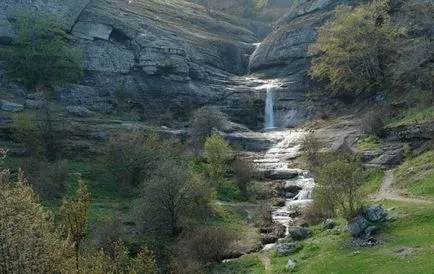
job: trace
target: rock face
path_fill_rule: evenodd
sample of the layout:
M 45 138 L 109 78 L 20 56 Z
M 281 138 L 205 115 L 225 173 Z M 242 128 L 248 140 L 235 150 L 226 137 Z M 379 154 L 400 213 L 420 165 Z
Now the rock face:
M 7 112 L 19 112 L 24 110 L 24 106 L 20 104 L 19 104 L 4 100 L 1 100 L 0 103 L 0 109 Z
M 306 73 L 309 69 L 312 56 L 308 50 L 310 45 L 316 40 L 318 28 L 322 26 L 331 17 L 336 6 L 342 4 L 347 4 L 351 5 L 366 2 L 362 0 L 303 0 L 301 1 L 292 1 L 290 9 L 287 15 L 280 19 L 275 25 L 273 30 L 256 49 L 250 57 L 249 70 L 251 72 L 261 71 L 270 77 L 276 77 L 280 78 L 282 83 L 276 91 L 275 103 L 277 112 L 278 126 L 288 126 L 295 125 L 301 120 L 312 115 L 313 109 L 305 108 L 300 108 L 298 103 L 304 100 L 306 94 L 312 86 L 311 80 Z

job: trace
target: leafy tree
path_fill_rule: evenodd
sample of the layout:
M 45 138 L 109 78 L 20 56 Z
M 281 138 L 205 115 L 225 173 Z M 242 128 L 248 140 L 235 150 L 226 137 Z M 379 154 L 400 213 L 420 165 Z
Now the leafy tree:
M 65 258 L 69 258 L 70 250 L 69 245 L 62 237 L 62 233 L 54 224 L 52 219 L 43 209 L 34 191 L 24 178 L 22 173 L 20 173 L 17 181 L 10 181 L 11 177 L 8 170 L 0 169 L 0 273 L 67 273 L 68 269 L 65 263 Z
M 35 13 L 17 8 L 13 14 L 15 28 L 18 35 L 10 47 L 5 48 L 1 50 L 0 56 L 3 61 L 7 77 L 13 81 L 20 82 L 33 89 L 59 82 L 66 82 L 74 80 L 81 76 L 82 72 L 82 59 L 80 51 L 71 47 L 68 43 L 68 36 L 62 28 L 61 23 L 56 19 L 40 13 Z
M 163 162 L 154 175 L 149 181 L 145 182 L 145 186 L 143 190 L 143 197 L 144 203 L 143 212 L 147 221 L 145 225 L 154 230 L 176 236 L 191 219 L 200 218 L 208 207 L 210 196 L 210 192 L 200 179 L 192 176 L 185 165 L 179 162 L 168 160 Z
M 339 159 L 323 166 L 319 171 L 316 179 L 317 185 L 314 191 L 314 203 L 315 203 L 324 210 L 329 212 L 332 214 L 338 214 L 350 220 L 360 208 L 362 204 L 362 199 L 360 193 L 360 188 L 363 182 L 362 172 L 360 162 L 351 157 L 344 159 Z
M 205 142 L 206 138 L 212 135 L 213 129 L 222 129 L 224 121 L 223 114 L 210 107 L 203 107 L 197 110 L 196 110 L 192 118 L 190 135 L 191 133 L 191 143 L 194 151 L 197 157 L 199 155 L 202 149 Z
M 320 28 L 317 41 L 309 50 L 315 57 L 309 74 L 314 77 L 329 79 L 334 94 L 357 93 L 368 91 L 375 87 L 382 87 L 385 82 L 385 74 L 387 59 L 396 49 L 397 38 L 405 33 L 403 29 L 394 25 L 388 13 L 389 9 L 389 0 L 375 0 L 370 4 L 362 5 L 358 7 L 340 6 L 336 9 L 333 19 Z
M 87 219 L 90 203 L 90 195 L 84 182 L 80 180 L 76 193 L 74 198 L 64 198 L 62 205 L 60 210 L 65 220 L 67 227 L 69 231 L 69 239 L 73 245 L 75 251 L 76 269 L 78 273 L 80 269 L 80 264 L 79 260 L 80 256 L 79 252 L 80 250 L 80 246 L 82 242 L 86 236 L 86 227 Z
M 225 169 L 226 169 L 228 162 L 232 157 L 232 151 L 229 145 L 222 136 L 218 135 L 212 135 L 206 139 L 204 147 L 204 155 L 207 162 L 206 167 L 206 171 L 209 177 L 215 181 L 218 185 L 222 181 Z

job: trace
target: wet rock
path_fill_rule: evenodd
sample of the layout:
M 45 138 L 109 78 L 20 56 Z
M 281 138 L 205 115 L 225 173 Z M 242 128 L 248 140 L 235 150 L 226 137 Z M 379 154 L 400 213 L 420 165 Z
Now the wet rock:
M 273 243 L 277 242 L 278 238 L 276 235 L 268 234 L 261 234 L 261 243 L 264 245 Z
M 380 205 L 374 205 L 367 207 L 363 208 L 362 213 L 365 218 L 369 221 L 374 222 L 378 222 L 383 220 L 387 217 L 387 213 L 384 208 Z
M 272 200 L 272 205 L 277 207 L 281 207 L 285 206 L 286 200 L 285 198 L 276 198 Z
M 24 110 L 24 106 L 21 104 L 14 103 L 6 100 L 0 100 L 0 109 L 7 112 L 20 112 Z
M 66 108 L 69 113 L 75 116 L 82 117 L 88 117 L 92 116 L 92 112 L 91 112 L 86 108 L 82 106 L 67 106 Z
M 377 230 L 378 229 L 374 226 L 369 226 L 365 229 L 364 234 L 369 237 L 375 234 Z
M 335 220 L 331 219 L 326 219 L 323 223 L 322 225 L 324 230 L 328 229 L 332 229 L 337 225 Z
M 362 216 L 357 216 L 350 222 L 349 223 L 347 227 L 348 231 L 354 236 L 358 236 L 367 228 L 369 224 L 367 220 Z
M 291 270 L 295 268 L 296 266 L 296 264 L 293 260 L 289 259 L 287 263 L 286 267 Z
M 299 176 L 302 172 L 302 170 L 296 169 L 262 169 L 264 170 L 259 170 L 259 171 L 263 177 L 264 178 L 271 180 L 288 180 L 293 179 Z
M 43 101 L 39 100 L 31 100 L 27 99 L 25 102 L 25 107 L 31 109 L 39 109 L 43 107 L 44 103 Z
M 293 253 L 297 250 L 297 244 L 295 243 L 282 243 L 284 244 L 279 244 L 276 249 L 276 255 L 279 256 L 285 256 L 289 255 Z
M 310 230 L 304 227 L 298 226 L 300 227 L 290 227 L 288 230 L 289 234 L 293 240 L 303 240 L 308 238 L 311 237 L 312 233 Z

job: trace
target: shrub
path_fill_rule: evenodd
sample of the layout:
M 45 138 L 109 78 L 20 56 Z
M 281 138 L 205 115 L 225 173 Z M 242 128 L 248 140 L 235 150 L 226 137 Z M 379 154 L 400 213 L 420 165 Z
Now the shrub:
M 323 166 L 319 171 L 316 179 L 317 185 L 314 191 L 313 199 L 315 203 L 323 210 L 331 215 L 337 214 L 347 219 L 351 219 L 355 215 L 362 205 L 362 198 L 360 194 L 360 190 L 363 180 L 362 168 L 360 162 L 351 156 L 345 159 L 339 159 Z
M 320 163 L 319 155 L 319 151 L 321 148 L 322 144 L 318 137 L 316 136 L 314 132 L 310 132 L 304 136 L 302 142 L 301 147 L 302 145 L 302 150 L 306 153 L 307 159 L 308 168 L 313 171 L 314 171 L 319 167 Z
M 211 107 L 202 107 L 194 112 L 191 122 L 190 135 L 191 133 L 191 144 L 197 157 L 199 155 L 207 138 L 212 135 L 213 129 L 219 129 L 223 128 L 224 122 L 223 114 Z
M 204 155 L 207 162 L 206 167 L 206 171 L 208 175 L 217 185 L 223 181 L 224 173 L 225 169 L 227 168 L 228 162 L 232 157 L 232 151 L 229 145 L 222 136 L 216 135 L 212 135 L 206 139 L 204 147 Z
M 254 168 L 251 163 L 250 163 L 245 159 L 242 158 L 238 156 L 235 159 L 232 163 L 232 170 L 234 171 L 236 184 L 239 190 L 244 193 L 247 193 L 248 187 L 250 186 L 251 182 L 255 177 L 255 172 Z
M 180 250 L 180 256 L 189 261 L 198 262 L 202 265 L 206 265 L 210 263 L 217 262 L 223 259 L 228 252 L 228 247 L 235 238 L 235 234 L 224 227 L 198 227 L 185 233 L 179 243 L 178 246 Z
M 399 36 L 404 33 L 403 29 L 393 25 L 389 15 L 389 0 L 375 0 L 370 4 L 361 5 L 355 8 L 347 6 L 339 6 L 336 10 L 332 20 L 320 28 L 318 38 L 315 44 L 310 48 L 310 52 L 317 57 L 313 59 L 310 75 L 314 77 L 325 78 L 329 80 L 334 94 L 352 93 L 357 94 L 364 91 L 369 91 L 376 87 L 384 86 L 385 67 L 388 62 L 387 58 L 396 50 L 396 43 Z
M 329 218 L 333 217 L 333 210 L 329 210 L 331 206 L 324 206 L 324 201 L 322 202 L 315 202 L 304 208 L 303 207 L 302 213 L 303 219 L 310 225 L 317 225 Z
M 49 162 L 42 160 L 33 159 L 33 163 L 36 164 L 37 170 L 29 173 L 30 178 L 31 178 L 36 191 L 41 197 L 45 199 L 56 198 L 61 198 L 65 191 L 67 187 L 68 177 L 69 173 L 69 169 L 67 160 L 63 160 L 54 162 Z
M 12 43 L 10 47 L 2 49 L 0 53 L 7 76 L 10 80 L 23 83 L 28 87 L 34 89 L 41 86 L 50 85 L 56 82 L 66 82 L 74 80 L 82 75 L 81 53 L 77 50 L 68 45 L 68 38 L 59 21 L 52 17 L 39 13 L 33 13 L 17 7 L 13 15 L 15 28 L 17 32 L 18 36 Z
M 203 217 L 204 210 L 209 207 L 210 192 L 208 188 L 197 178 L 192 177 L 187 168 L 182 163 L 166 160 L 157 170 L 153 177 L 145 182 L 142 196 L 144 203 L 142 211 L 145 216 L 145 226 L 149 226 L 149 228 L 161 234 L 167 234 L 171 236 L 176 236 L 187 226 L 191 219 L 199 218 Z
M 31 156 L 38 156 L 42 148 L 41 138 L 41 134 L 40 129 L 36 120 L 34 116 L 26 113 L 17 113 L 12 117 L 13 139 L 17 142 L 22 144 L 27 153 Z
M 115 135 L 110 138 L 104 155 L 101 160 L 106 168 L 106 171 L 112 175 L 115 181 L 119 184 L 121 191 L 126 192 L 131 187 L 138 187 L 146 179 L 150 178 L 162 161 L 168 158 L 177 157 L 180 150 L 180 146 L 172 141 L 163 141 L 154 133 L 150 131 L 138 131 L 126 131 Z
M 361 129 L 365 134 L 372 135 L 380 136 L 384 134 L 384 127 L 385 125 L 383 121 L 383 115 L 381 112 L 377 111 L 371 111 L 366 113 L 362 116 L 361 123 Z

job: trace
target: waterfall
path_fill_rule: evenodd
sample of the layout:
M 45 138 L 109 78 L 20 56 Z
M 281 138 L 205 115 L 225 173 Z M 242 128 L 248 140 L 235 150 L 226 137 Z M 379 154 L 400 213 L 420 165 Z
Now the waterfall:
M 265 105 L 265 129 L 270 129 L 275 128 L 274 119 L 274 107 L 273 88 L 271 87 L 267 87 Z

